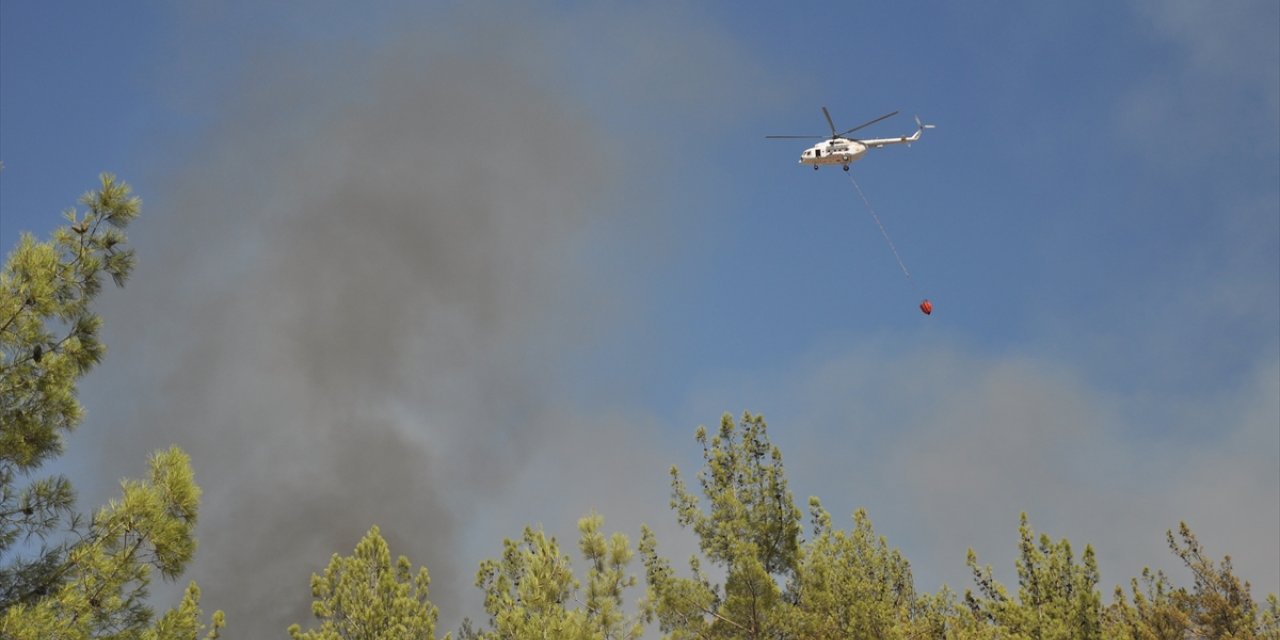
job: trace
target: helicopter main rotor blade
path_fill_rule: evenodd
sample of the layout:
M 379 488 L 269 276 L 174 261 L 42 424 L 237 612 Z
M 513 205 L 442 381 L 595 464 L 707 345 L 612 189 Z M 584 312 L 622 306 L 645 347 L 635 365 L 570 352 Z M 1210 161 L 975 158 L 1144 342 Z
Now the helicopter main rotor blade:
M 881 116 L 840 133 L 837 133 L 832 119 L 827 108 L 823 106 L 822 111 L 831 131 L 830 139 L 834 139 L 845 136 L 849 134 L 898 114 L 899 110 Z M 827 139 L 829 136 L 819 135 L 769 135 L 764 138 L 773 139 Z
M 861 129 L 898 114 L 900 111 L 895 111 L 869 121 L 838 134 L 838 136 L 844 136 Z

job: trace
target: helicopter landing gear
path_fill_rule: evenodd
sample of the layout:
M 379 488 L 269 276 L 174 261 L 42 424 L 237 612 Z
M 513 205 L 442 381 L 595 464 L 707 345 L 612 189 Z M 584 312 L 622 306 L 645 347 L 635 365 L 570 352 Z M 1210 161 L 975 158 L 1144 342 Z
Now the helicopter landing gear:
M 816 172 L 819 168 L 819 166 L 818 165 L 814 165 L 814 169 Z
M 843 171 L 848 172 L 849 170 L 849 165 L 845 164 L 847 165 L 843 165 Z

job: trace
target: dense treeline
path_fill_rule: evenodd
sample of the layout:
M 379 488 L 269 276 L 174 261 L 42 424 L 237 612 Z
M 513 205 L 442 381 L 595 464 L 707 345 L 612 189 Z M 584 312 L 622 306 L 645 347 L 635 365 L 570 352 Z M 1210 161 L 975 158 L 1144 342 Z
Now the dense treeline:
M 532 527 L 505 543 L 500 557 L 482 563 L 476 577 L 487 620 L 465 621 L 456 636 L 464 640 L 635 639 L 655 630 L 670 639 L 1065 639 L 1170 640 L 1280 638 L 1280 605 L 1273 594 L 1260 604 L 1233 571 L 1230 556 L 1215 562 L 1185 523 L 1166 537 L 1173 557 L 1191 571 L 1192 584 L 1176 586 L 1164 572 L 1147 570 L 1104 600 L 1093 548 L 1076 553 L 1069 542 L 1036 534 L 1023 514 L 1016 558 L 1017 586 L 1005 586 L 969 551 L 974 586 L 959 594 L 945 587 L 938 594 L 916 593 L 909 562 L 876 531 L 864 510 L 853 513 L 851 529 L 839 528 L 817 498 L 809 498 L 807 519 L 793 501 L 778 448 L 770 442 L 764 418 L 747 413 L 737 420 L 726 414 L 713 434 L 700 426 L 695 435 L 704 457 L 693 489 L 673 466 L 670 505 L 678 522 L 696 533 L 701 549 L 682 570 L 660 554 L 655 534 L 645 527 L 636 546 L 622 533 L 605 534 L 602 515 L 593 513 L 579 521 L 578 568 L 555 539 Z M 187 456 L 175 447 L 152 455 L 147 480 L 122 482 L 122 496 L 85 519 L 77 515 L 74 491 L 65 477 L 35 477 L 41 466 L 62 452 L 62 437 L 82 420 L 75 384 L 104 354 L 91 304 L 106 275 L 122 286 L 134 263 L 122 230 L 138 214 L 139 202 L 126 185 L 104 175 L 100 189 L 87 195 L 49 243 L 24 234 L 0 274 L 0 639 L 171 639 L 218 638 L 224 622 L 220 611 L 205 625 L 194 582 L 177 608 L 158 615 L 147 602 L 147 588 L 155 571 L 168 580 L 180 575 L 196 550 L 194 531 L 200 495 Z M 311 578 L 314 620 L 309 631 L 296 623 L 287 632 L 294 640 L 436 639 L 438 610 L 429 600 L 429 574 L 402 556 L 396 560 L 375 525 L 348 556 L 334 555 L 325 571 Z M 714 567 L 723 584 L 714 584 L 704 567 Z

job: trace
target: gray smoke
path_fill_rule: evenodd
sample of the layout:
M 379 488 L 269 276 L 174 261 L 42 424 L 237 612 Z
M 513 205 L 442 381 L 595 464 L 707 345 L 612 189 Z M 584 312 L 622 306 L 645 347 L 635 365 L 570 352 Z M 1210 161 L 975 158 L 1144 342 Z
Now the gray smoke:
M 583 268 L 586 245 L 609 238 L 608 225 L 646 203 L 619 204 L 618 175 L 645 171 L 655 142 L 607 131 L 591 105 L 572 93 L 575 63 L 550 51 L 566 28 L 488 16 L 439 28 L 409 29 L 391 45 L 342 48 L 328 42 L 289 52 L 260 51 L 236 90 L 207 108 L 215 118 L 206 136 L 173 149 L 152 193 L 135 180 L 147 203 L 133 236 L 141 265 L 126 290 L 109 295 L 104 308 L 112 354 L 84 391 L 93 419 L 73 445 L 90 452 L 102 498 L 122 475 L 137 475 L 144 452 L 175 442 L 190 452 L 204 493 L 197 559 L 187 577 L 201 582 L 206 607 L 226 609 L 236 637 L 276 637 L 289 623 L 310 621 L 307 579 L 335 553 L 348 554 L 370 525 L 379 524 L 395 552 L 430 568 L 433 598 L 451 627 L 479 596 L 470 586 L 473 567 L 461 559 L 470 520 L 508 523 L 485 512 L 537 457 L 576 455 L 572 439 L 589 431 L 593 418 L 563 404 L 572 384 L 564 374 L 624 308 L 628 292 L 606 285 L 610 265 Z M 696 83 L 715 88 L 714 63 L 666 67 L 678 47 L 717 46 L 713 37 L 689 38 L 655 29 L 653 44 L 631 34 L 617 41 L 618 72 L 644 82 L 637 104 L 652 106 Z M 591 448 L 618 461 L 593 461 L 591 469 L 637 467 L 636 447 L 612 446 L 635 437 L 613 419 L 611 429 L 593 433 Z M 662 518 L 665 462 L 654 458 L 645 482 L 657 490 L 648 507 Z M 616 482 L 620 502 L 560 507 L 579 516 L 593 506 L 629 512 L 630 482 Z M 626 243 L 646 242 L 663 217 L 651 212 L 648 225 L 629 225 Z M 591 16 L 569 30 L 615 29 L 613 16 Z M 732 53 L 689 51 L 688 61 L 723 61 Z M 491 556 L 517 528 L 487 534 Z

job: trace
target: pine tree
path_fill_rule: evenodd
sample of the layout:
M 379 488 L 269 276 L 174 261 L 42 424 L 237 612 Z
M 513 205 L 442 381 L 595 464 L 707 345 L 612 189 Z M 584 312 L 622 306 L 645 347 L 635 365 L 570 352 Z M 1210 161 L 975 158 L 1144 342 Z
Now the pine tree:
M 86 211 L 67 210 L 68 225 L 56 229 L 50 242 L 40 242 L 24 233 L 0 273 L 0 611 L 0 637 L 20 639 L 113 637 L 159 639 L 193 638 L 202 628 L 198 586 L 190 584 L 180 605 L 157 620 L 146 599 L 153 571 L 170 580 L 178 577 L 195 552 L 194 530 L 200 491 L 193 481 L 189 458 L 176 447 L 151 456 L 147 480 L 122 482 L 122 497 L 97 511 L 87 523 L 76 514 L 74 489 L 64 476 L 31 478 L 42 465 L 63 452 L 63 437 L 82 421 L 83 410 L 76 396 L 76 382 L 101 360 L 106 350 L 97 337 L 101 321 L 91 308 L 106 275 L 122 287 L 134 265 L 133 251 L 125 246 L 124 228 L 139 214 L 140 202 L 127 185 L 104 173 L 99 189 L 80 199 Z M 222 613 L 216 612 L 209 637 L 215 637 L 222 625 Z
M 1024 512 L 1020 517 L 1019 538 L 1019 557 L 1016 563 L 1019 587 L 1016 600 L 993 576 L 991 566 L 979 567 L 975 553 L 970 549 L 967 562 L 972 571 L 980 593 L 966 592 L 965 600 L 974 612 L 1004 632 L 1002 637 L 1041 640 L 1086 640 L 1102 638 L 1100 594 L 1095 590 L 1099 577 L 1093 550 L 1087 545 L 1079 563 L 1075 561 L 1070 544 L 1065 538 L 1055 543 L 1048 535 L 1042 534 L 1037 541 Z
M 1203 546 L 1184 521 L 1175 535 L 1172 530 L 1165 532 L 1169 549 L 1191 570 L 1194 580 L 1192 588 L 1174 587 L 1163 572 L 1144 569 L 1141 582 L 1136 578 L 1131 580 L 1129 597 L 1117 587 L 1113 604 L 1106 609 L 1104 619 L 1108 637 L 1118 640 L 1182 640 L 1186 638 L 1208 638 L 1238 640 L 1280 640 L 1280 604 L 1274 594 L 1269 595 L 1263 607 L 1252 599 L 1250 585 L 1234 574 L 1230 555 L 1218 563 L 1205 556 Z
M 624 611 L 624 592 L 637 584 L 637 578 L 626 570 L 634 555 L 627 536 L 616 532 L 607 538 L 601 531 L 604 520 L 602 516 L 594 512 L 579 521 L 578 526 L 580 534 L 579 549 L 589 564 L 586 589 L 585 612 L 592 637 L 602 640 L 635 640 L 643 635 L 643 624 L 640 618 L 627 615 Z
M 81 538 L 63 547 L 55 562 L 39 565 L 46 570 L 24 574 L 26 591 L 0 618 L 0 637 L 22 640 L 95 638 L 100 637 L 188 640 L 195 638 L 202 628 L 198 586 L 191 582 L 180 605 L 156 621 L 146 599 L 153 571 L 159 571 L 165 579 L 177 577 L 195 552 L 194 528 L 199 491 L 193 480 L 188 456 L 174 448 L 152 455 L 148 480 L 122 482 L 123 497 L 98 510 Z M 216 612 L 209 638 L 216 638 L 222 625 L 222 613 Z
M 603 518 L 593 513 L 579 521 L 579 549 L 589 564 L 584 601 L 580 596 L 582 586 L 574 576 L 570 558 L 562 553 L 556 541 L 539 529 L 526 527 L 520 541 L 505 539 L 502 559 L 482 562 L 475 584 L 485 593 L 485 610 L 489 617 L 489 630 L 481 632 L 467 630 L 463 636 L 469 640 L 540 640 L 544 638 L 567 640 L 637 640 L 643 633 L 642 621 L 623 612 L 624 591 L 637 581 L 626 569 L 633 555 L 626 536 L 616 533 L 607 538 L 602 534 Z
M 1154 572 L 1145 567 L 1140 578 L 1133 578 L 1130 582 L 1131 603 L 1122 588 L 1116 587 L 1113 603 L 1103 613 L 1105 635 L 1112 640 L 1183 640 L 1190 630 L 1191 620 L 1184 607 L 1186 599 L 1178 593 L 1183 590 L 1174 588 L 1162 570 Z
M 779 449 L 769 442 L 764 418 L 744 412 L 740 429 L 730 414 L 723 415 L 718 433 L 709 439 L 703 426 L 694 435 L 703 448 L 704 468 L 697 476 L 709 510 L 704 511 L 698 497 L 688 491 L 677 468 L 671 467 L 672 491 L 671 505 L 682 525 L 692 528 L 700 539 L 700 548 L 708 560 L 724 568 L 726 577 L 723 589 L 714 589 L 702 573 L 698 558 L 691 559 L 692 579 L 676 577 L 668 562 L 657 555 L 655 535 L 645 528 L 640 546 L 649 587 L 646 611 L 671 638 L 771 638 L 787 629 L 791 612 L 777 581 L 795 578 L 800 562 L 801 515 L 789 491 Z
M 409 559 L 401 555 L 393 565 L 389 548 L 378 527 L 374 525 L 357 545 L 352 556 L 344 557 L 335 554 L 322 574 L 313 574 L 311 581 L 312 595 L 316 598 L 312 606 L 313 615 L 322 623 L 316 629 L 304 632 L 298 624 L 291 625 L 287 631 L 294 640 L 434 640 L 438 610 L 428 599 L 429 576 L 426 567 L 413 572 Z
M 916 599 L 910 565 L 896 549 L 890 548 L 885 538 L 876 536 L 867 513 L 860 509 L 854 513 L 854 528 L 849 532 L 833 529 L 830 515 L 816 498 L 810 498 L 810 507 L 814 539 L 801 547 L 801 561 L 788 598 L 794 604 L 791 636 L 801 638 L 846 638 L 850 640 L 890 640 L 906 637 Z

